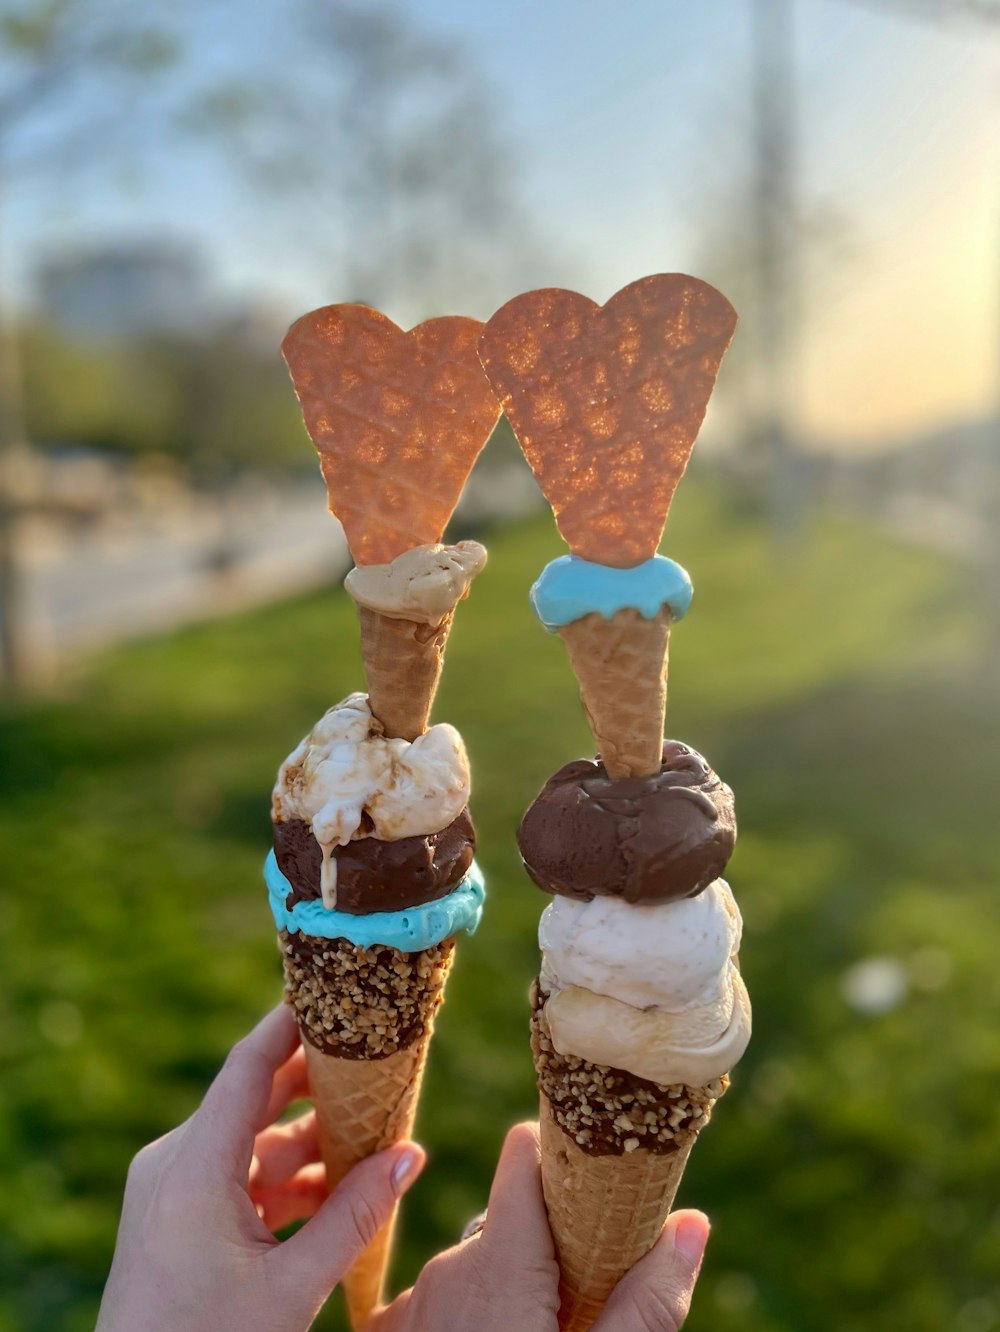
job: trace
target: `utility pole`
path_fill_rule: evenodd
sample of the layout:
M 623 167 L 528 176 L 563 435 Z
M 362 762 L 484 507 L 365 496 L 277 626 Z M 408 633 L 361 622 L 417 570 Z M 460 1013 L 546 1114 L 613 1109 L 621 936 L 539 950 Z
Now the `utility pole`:
M 780 545 L 793 539 L 800 524 L 800 502 L 796 439 L 799 424 L 798 387 L 800 380 L 799 342 L 801 322 L 800 271 L 800 217 L 797 181 L 797 113 L 794 0 L 751 0 L 753 79 L 754 178 L 753 201 L 757 319 L 756 357 L 758 381 L 756 428 L 772 535 Z
M 22 624 L 20 572 L 17 561 L 17 527 L 19 516 L 19 497 L 16 492 L 16 473 L 17 455 L 24 443 L 20 373 L 16 333 L 12 313 L 1 300 L 5 289 L 2 272 L 5 259 L 3 223 L 3 180 L 0 176 L 0 685 L 15 689 L 23 677 L 25 662 L 19 631 Z

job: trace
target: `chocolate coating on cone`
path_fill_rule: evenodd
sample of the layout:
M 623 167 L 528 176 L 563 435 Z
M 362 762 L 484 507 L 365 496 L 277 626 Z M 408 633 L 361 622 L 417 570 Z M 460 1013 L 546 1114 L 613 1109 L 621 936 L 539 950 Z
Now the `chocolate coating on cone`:
M 395 911 L 437 900 L 452 890 L 470 869 L 475 849 L 475 830 L 467 808 L 444 829 L 436 833 L 387 841 L 372 837 L 357 839 L 333 850 L 337 871 L 337 909 L 350 914 Z M 322 850 L 306 821 L 296 819 L 273 823 L 275 854 L 278 866 L 293 888 L 285 903 L 290 910 L 296 902 L 321 899 Z
M 626 1155 L 640 1148 L 654 1154 L 670 1154 L 688 1146 L 707 1123 L 714 1103 L 728 1087 L 728 1074 L 696 1089 L 680 1083 L 666 1088 L 622 1069 L 592 1063 L 578 1056 L 560 1054 L 553 1046 L 543 1007 L 543 997 L 535 984 L 532 993 L 531 1041 L 539 1090 L 549 1103 L 554 1119 L 583 1152 L 591 1156 Z
M 548 780 L 524 816 L 518 831 L 518 844 L 529 876 L 545 891 L 585 901 L 597 896 L 619 896 L 632 903 L 651 903 L 695 896 L 723 873 L 737 838 L 733 794 L 698 752 L 675 740 L 663 742 L 661 771 L 656 776 L 611 781 L 600 760 L 578 760 L 564 766 Z
M 281 930 L 278 937 L 284 963 L 287 1000 L 293 1008 L 304 1039 L 323 1053 L 347 1059 L 382 1060 L 413 1044 L 427 1031 L 440 1004 L 454 948 L 454 937 L 425 950 L 407 954 L 390 947 L 364 949 L 344 939 L 321 939 Z

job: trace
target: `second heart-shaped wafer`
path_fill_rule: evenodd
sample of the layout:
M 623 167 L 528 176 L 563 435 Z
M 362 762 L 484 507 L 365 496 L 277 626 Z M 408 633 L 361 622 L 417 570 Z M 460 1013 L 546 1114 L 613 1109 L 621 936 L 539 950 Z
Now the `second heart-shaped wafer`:
M 355 303 L 326 306 L 303 316 L 291 327 L 282 345 L 308 431 L 318 451 L 333 513 L 341 520 L 356 564 L 385 564 L 412 547 L 440 541 L 476 459 L 501 413 L 477 355 L 476 344 L 482 325 L 474 319 L 456 316 L 431 319 L 405 332 L 379 311 Z
M 686 275 L 670 274 L 643 278 L 622 289 L 602 307 L 582 295 L 562 289 L 543 289 L 515 297 L 494 314 L 482 332 L 478 348 L 486 372 L 553 512 L 560 532 L 574 553 L 597 563 L 627 567 L 649 558 L 656 552 L 674 491 L 685 469 L 724 355 L 736 327 L 736 314 L 729 302 L 710 285 Z

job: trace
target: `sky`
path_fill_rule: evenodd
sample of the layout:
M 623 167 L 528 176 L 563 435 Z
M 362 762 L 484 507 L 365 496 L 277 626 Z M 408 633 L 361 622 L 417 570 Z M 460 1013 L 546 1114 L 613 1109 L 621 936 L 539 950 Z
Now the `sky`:
M 908 20 L 873 0 L 796 0 L 798 192 L 807 240 L 802 257 L 803 316 L 796 376 L 802 435 L 816 443 L 859 448 L 915 435 L 996 410 L 1000 393 L 1000 29 L 960 20 L 942 26 Z M 750 0 L 616 0 L 510 0 L 500 5 L 454 0 L 409 0 L 399 6 L 414 24 L 461 47 L 463 62 L 491 93 L 500 132 L 512 145 L 515 187 L 543 243 L 542 260 L 524 268 L 525 285 L 570 285 L 600 301 L 643 273 L 681 270 L 724 284 L 719 239 L 740 250 L 752 236 L 745 195 L 750 137 Z M 312 219 L 297 217 L 295 232 L 261 220 L 249 199 L 202 149 L 165 139 L 145 147 L 141 171 L 104 163 L 99 143 L 84 146 L 72 174 L 41 171 L 6 184 L 6 265 L 23 294 L 40 253 L 102 237 L 164 233 L 198 243 L 222 293 L 270 300 L 291 312 L 354 294 L 321 287 L 309 246 L 299 242 Z M 274 69 L 296 58 L 287 38 L 290 6 L 310 0 L 257 0 L 252 10 L 216 2 L 187 10 L 185 78 L 204 84 L 249 60 Z M 484 316 L 510 295 L 498 265 L 495 289 L 488 273 L 473 314 Z M 85 87 L 52 114 L 77 115 Z

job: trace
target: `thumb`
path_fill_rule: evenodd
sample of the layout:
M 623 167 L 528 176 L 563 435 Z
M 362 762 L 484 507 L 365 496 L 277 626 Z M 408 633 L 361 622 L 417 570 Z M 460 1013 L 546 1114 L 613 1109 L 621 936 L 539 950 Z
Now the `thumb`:
M 314 1296 L 318 1307 L 392 1216 L 397 1202 L 415 1181 L 423 1168 L 427 1156 L 416 1143 L 404 1142 L 393 1146 L 357 1164 L 338 1185 L 316 1213 L 300 1230 L 273 1251 L 273 1260 L 282 1272 L 282 1278 L 294 1284 L 296 1289 Z
M 686 1210 L 671 1214 L 657 1243 L 618 1284 L 591 1332 L 637 1332 L 655 1329 L 659 1332 L 678 1332 L 687 1316 L 710 1229 L 708 1218 L 698 1211 Z

